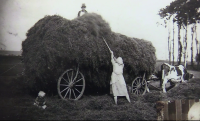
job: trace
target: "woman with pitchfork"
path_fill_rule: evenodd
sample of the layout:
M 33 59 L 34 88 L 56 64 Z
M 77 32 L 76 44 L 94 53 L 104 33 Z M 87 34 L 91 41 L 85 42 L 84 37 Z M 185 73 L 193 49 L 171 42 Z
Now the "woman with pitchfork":
M 108 45 L 104 38 L 103 39 L 109 50 L 111 54 L 111 60 L 113 67 L 113 72 L 112 72 L 110 85 L 112 86 L 112 92 L 110 88 L 110 93 L 113 94 L 116 105 L 117 103 L 117 96 L 126 96 L 126 98 L 130 103 L 130 100 L 128 92 L 126 86 L 125 80 L 123 76 L 123 67 L 124 69 L 123 59 L 120 57 L 117 58 L 117 60 L 114 56 L 113 52 Z
M 110 84 L 112 85 L 112 90 L 115 102 L 117 105 L 117 96 L 126 96 L 126 98 L 130 103 L 130 100 L 128 92 L 126 86 L 125 80 L 123 76 L 123 70 L 124 66 L 123 61 L 121 57 L 118 57 L 117 60 L 114 56 L 113 51 L 110 51 L 111 55 L 111 60 L 113 67 L 113 71 L 111 76 L 111 80 Z

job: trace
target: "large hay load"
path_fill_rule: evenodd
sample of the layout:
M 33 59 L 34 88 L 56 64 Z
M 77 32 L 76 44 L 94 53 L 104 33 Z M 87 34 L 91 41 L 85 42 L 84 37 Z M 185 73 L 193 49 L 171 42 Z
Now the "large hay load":
M 125 65 L 124 70 L 124 74 L 126 83 L 130 83 L 137 76 L 146 72 L 147 75 L 153 72 L 156 61 L 155 53 L 155 49 L 152 44 L 148 41 L 135 38 L 130 38 L 120 34 L 112 32 L 108 23 L 103 20 L 101 16 L 94 13 L 89 13 L 77 18 L 72 20 L 68 20 L 60 16 L 56 15 L 50 16 L 46 16 L 42 19 L 37 22 L 26 34 L 27 38 L 23 41 L 22 46 L 23 51 L 22 56 L 25 67 L 25 72 L 26 82 L 29 84 L 32 91 L 36 91 L 43 90 L 52 92 L 56 90 L 57 81 L 59 77 L 66 69 L 73 68 L 79 66 L 79 70 L 83 73 L 86 83 L 86 91 L 96 92 L 97 91 L 99 92 L 108 91 L 110 84 L 110 79 L 112 71 L 112 65 L 110 61 L 111 60 L 109 51 L 102 38 L 103 36 L 110 47 L 113 51 L 116 57 L 121 56 L 123 59 Z

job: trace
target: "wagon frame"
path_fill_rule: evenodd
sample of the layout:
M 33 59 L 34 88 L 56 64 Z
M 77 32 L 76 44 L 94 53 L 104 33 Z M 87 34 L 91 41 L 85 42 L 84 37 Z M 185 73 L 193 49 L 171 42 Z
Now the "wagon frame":
M 68 69 L 62 73 L 58 80 L 57 86 L 57 90 L 60 97 L 64 100 L 77 100 L 81 98 L 84 92 L 85 88 L 85 80 L 84 76 L 79 70 L 79 66 L 75 69 Z M 164 78 L 164 69 L 167 65 L 168 68 L 169 66 L 164 63 L 164 64 L 161 65 L 162 75 L 162 77 L 160 78 L 154 78 L 146 79 L 145 76 L 145 72 L 143 76 L 144 77 L 140 76 L 136 77 L 132 82 L 131 84 L 131 88 L 130 92 L 135 94 L 138 95 L 143 95 L 147 92 L 150 92 L 149 87 L 150 86 L 151 86 L 157 90 L 162 91 L 161 85 L 162 87 L 162 81 Z M 158 81 L 156 80 L 160 80 L 160 87 L 155 86 L 151 84 L 153 80 L 154 82 L 156 81 Z M 170 86 L 168 89 L 168 90 L 174 87 L 175 85 L 175 84 L 170 82 Z

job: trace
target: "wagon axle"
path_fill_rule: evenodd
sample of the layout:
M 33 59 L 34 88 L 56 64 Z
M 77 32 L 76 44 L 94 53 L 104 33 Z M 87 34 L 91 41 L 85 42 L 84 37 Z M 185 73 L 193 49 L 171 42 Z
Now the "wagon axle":
M 137 87 L 137 89 L 140 89 L 141 88 L 141 84 L 138 84 Z
M 74 86 L 75 85 L 71 82 L 70 81 L 69 87 L 71 90 Z

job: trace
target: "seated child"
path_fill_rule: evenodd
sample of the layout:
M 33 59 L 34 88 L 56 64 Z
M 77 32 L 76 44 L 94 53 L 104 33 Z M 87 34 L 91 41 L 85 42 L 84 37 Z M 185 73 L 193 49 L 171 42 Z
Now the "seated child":
M 44 98 L 45 94 L 45 92 L 41 91 L 38 93 L 38 95 L 34 103 L 34 105 L 35 105 L 41 108 L 45 109 L 47 106 L 44 104 L 46 103 Z

